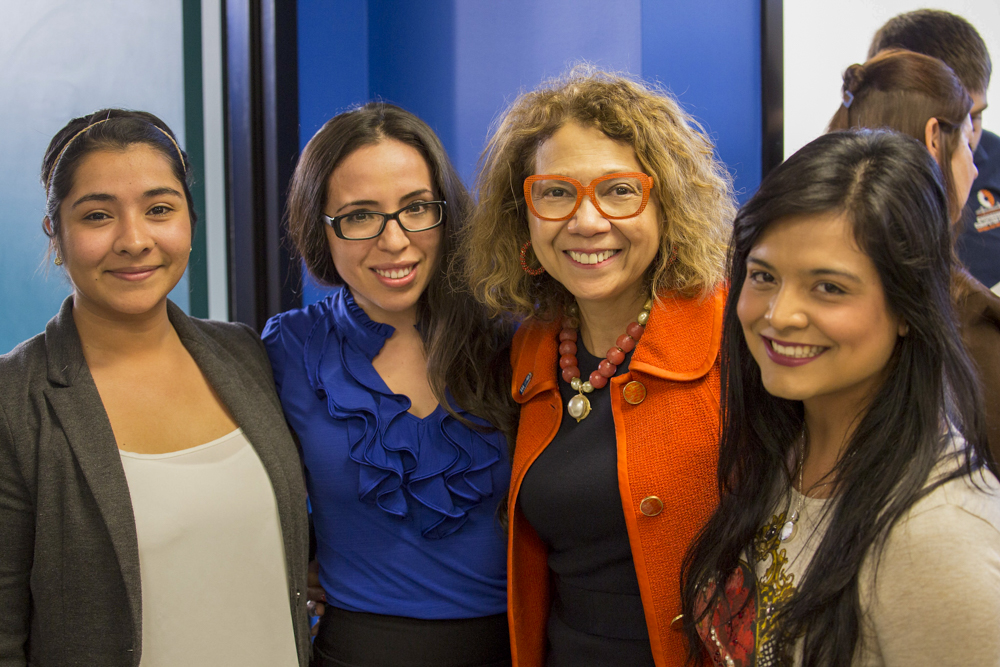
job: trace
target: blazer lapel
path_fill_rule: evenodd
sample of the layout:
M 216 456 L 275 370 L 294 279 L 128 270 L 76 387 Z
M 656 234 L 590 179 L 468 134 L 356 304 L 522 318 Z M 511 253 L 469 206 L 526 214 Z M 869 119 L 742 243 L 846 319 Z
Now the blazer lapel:
M 253 399 L 245 384 L 256 382 L 243 368 L 243 363 L 234 358 L 230 352 L 196 328 L 188 316 L 171 302 L 168 308 L 170 319 L 183 343 L 219 397 L 256 451 L 270 479 L 276 499 L 280 516 L 289 517 L 292 502 L 281 458 L 274 445 L 283 434 L 275 432 L 275 424 L 284 427 L 284 417 L 280 410 L 265 405 L 259 400 Z M 262 392 L 274 391 L 270 388 L 262 388 Z M 289 521 L 286 526 L 295 525 Z M 289 537 L 286 530 L 286 542 Z
M 46 327 L 45 338 L 48 357 L 48 377 L 50 384 L 44 393 L 57 418 L 107 527 L 123 576 L 133 619 L 135 636 L 141 637 L 141 601 L 138 547 L 130 493 L 114 434 L 86 362 L 72 316 L 72 296 L 65 300 L 59 313 Z

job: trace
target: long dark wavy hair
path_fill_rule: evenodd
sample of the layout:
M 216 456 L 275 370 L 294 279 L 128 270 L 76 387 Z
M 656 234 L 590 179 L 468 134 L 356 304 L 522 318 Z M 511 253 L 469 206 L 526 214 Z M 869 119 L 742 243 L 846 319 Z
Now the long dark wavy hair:
M 695 598 L 708 595 L 707 614 L 718 607 L 725 583 L 741 561 L 753 564 L 753 537 L 774 511 L 775 493 L 793 484 L 787 462 L 804 425 L 803 403 L 771 396 L 763 386 L 760 370 L 748 347 L 736 312 L 750 251 L 773 222 L 795 216 L 842 214 L 851 222 L 855 241 L 874 263 L 890 310 L 908 325 L 908 334 L 899 338 L 886 370 L 885 379 L 863 414 L 831 476 L 835 501 L 828 503 L 828 528 L 792 599 L 776 611 L 780 643 L 791 643 L 804 636 L 804 666 L 850 665 L 859 637 L 859 573 L 864 559 L 880 550 L 890 529 L 915 502 L 945 481 L 989 466 L 975 374 L 961 344 L 949 297 L 950 247 L 948 200 L 939 167 L 921 143 L 890 131 L 856 130 L 827 134 L 808 144 L 767 176 L 755 196 L 741 209 L 735 221 L 728 268 L 731 290 L 724 317 L 722 353 L 722 430 L 719 464 L 720 505 L 686 555 L 683 584 L 684 625 L 694 659 L 700 651 Z M 965 438 L 962 463 L 947 477 L 927 483 L 932 469 L 945 455 L 950 439 L 942 435 L 946 423 Z
M 462 274 L 462 258 L 455 254 L 457 236 L 461 233 L 472 208 L 472 201 L 434 131 L 416 115 L 388 103 L 372 102 L 331 118 L 310 140 L 301 154 L 290 185 L 287 212 L 290 237 L 310 272 L 319 283 L 332 286 L 344 284 L 335 269 L 322 218 L 327 201 L 328 180 L 338 165 L 355 150 L 391 138 L 416 149 L 427 162 L 438 197 L 447 201 L 440 263 L 418 303 L 418 325 L 428 359 L 428 380 L 437 400 L 454 416 L 467 424 L 446 399 L 446 387 L 461 408 L 495 426 L 512 442 L 518 412 L 510 394 L 509 345 L 513 330 L 510 321 L 492 320 L 455 277 Z

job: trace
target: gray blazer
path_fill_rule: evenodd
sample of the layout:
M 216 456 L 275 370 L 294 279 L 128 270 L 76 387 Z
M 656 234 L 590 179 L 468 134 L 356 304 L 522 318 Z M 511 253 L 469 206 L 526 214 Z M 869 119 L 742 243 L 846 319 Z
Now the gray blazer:
M 31 665 L 47 666 L 137 667 L 141 656 L 142 612 L 137 536 L 128 486 L 113 432 L 82 352 L 69 297 L 42 333 L 0 357 L 0 667 Z M 310 648 L 305 596 L 308 543 L 306 496 L 300 460 L 275 393 L 270 365 L 260 340 L 248 326 L 191 319 L 169 302 L 168 315 L 179 337 L 255 449 L 271 481 L 278 508 L 288 571 L 288 597 L 300 665 L 308 665 Z M 240 614 L 239 600 L 234 600 L 233 613 Z

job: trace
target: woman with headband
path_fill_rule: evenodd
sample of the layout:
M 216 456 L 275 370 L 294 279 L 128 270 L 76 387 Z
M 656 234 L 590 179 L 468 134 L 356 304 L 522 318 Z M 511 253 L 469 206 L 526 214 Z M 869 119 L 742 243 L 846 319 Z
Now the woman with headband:
M 166 298 L 187 267 L 195 218 L 189 190 L 190 166 L 169 128 L 152 114 L 110 109 L 73 120 L 53 137 L 42 163 L 42 179 L 47 196 L 44 224 L 55 266 L 63 267 L 74 291 L 42 333 L 0 357 L 0 655 L 0 664 L 79 664 L 128 667 L 238 665 L 289 667 L 307 665 L 310 652 L 305 597 L 308 533 L 300 463 L 275 393 L 267 357 L 255 333 L 243 325 L 192 320 Z
M 977 173 L 970 145 L 973 130 L 970 112 L 973 103 L 961 82 L 943 62 L 932 57 L 904 50 L 886 50 L 864 63 L 852 65 L 844 72 L 843 101 L 830 122 L 829 131 L 857 128 L 888 128 L 910 136 L 924 144 L 941 168 L 949 201 L 949 212 L 955 234 Z M 976 368 L 978 377 L 984 391 L 988 444 L 995 460 L 1000 460 L 1000 299 L 956 261 L 952 271 L 952 292 L 963 341 Z

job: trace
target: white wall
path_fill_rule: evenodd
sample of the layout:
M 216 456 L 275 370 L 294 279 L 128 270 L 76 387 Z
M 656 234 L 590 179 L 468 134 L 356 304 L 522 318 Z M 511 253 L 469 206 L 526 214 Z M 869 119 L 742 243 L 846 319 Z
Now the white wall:
M 845 0 L 819 2 L 815 0 L 784 0 L 784 144 L 786 157 L 822 133 L 839 105 L 843 71 L 851 64 L 865 60 L 870 42 L 876 30 L 890 18 L 901 13 L 922 8 L 942 9 L 962 16 L 974 25 L 987 44 L 994 66 L 992 105 L 983 115 L 984 127 L 995 132 L 1000 131 L 1000 87 L 996 83 L 1000 78 L 996 72 L 1000 69 L 1000 0 L 938 0 L 930 5 L 919 0 Z
M 38 176 L 43 153 L 52 136 L 72 118 L 109 106 L 146 110 L 162 118 L 177 134 L 181 145 L 185 145 L 181 0 L 34 0 L 27 2 L 0 0 L 0 215 L 0 354 L 7 352 L 19 342 L 41 331 L 71 287 L 56 266 L 47 272 L 39 269 L 48 245 L 41 228 L 45 195 Z M 188 282 L 185 276 L 170 297 L 185 309 L 189 306 Z
M 205 224 L 206 238 L 208 305 L 208 318 L 216 320 L 229 321 L 229 315 L 226 184 L 223 81 L 222 18 L 221 0 L 201 0 L 202 39 L 202 73 L 204 152 L 205 216 L 198 224 Z

